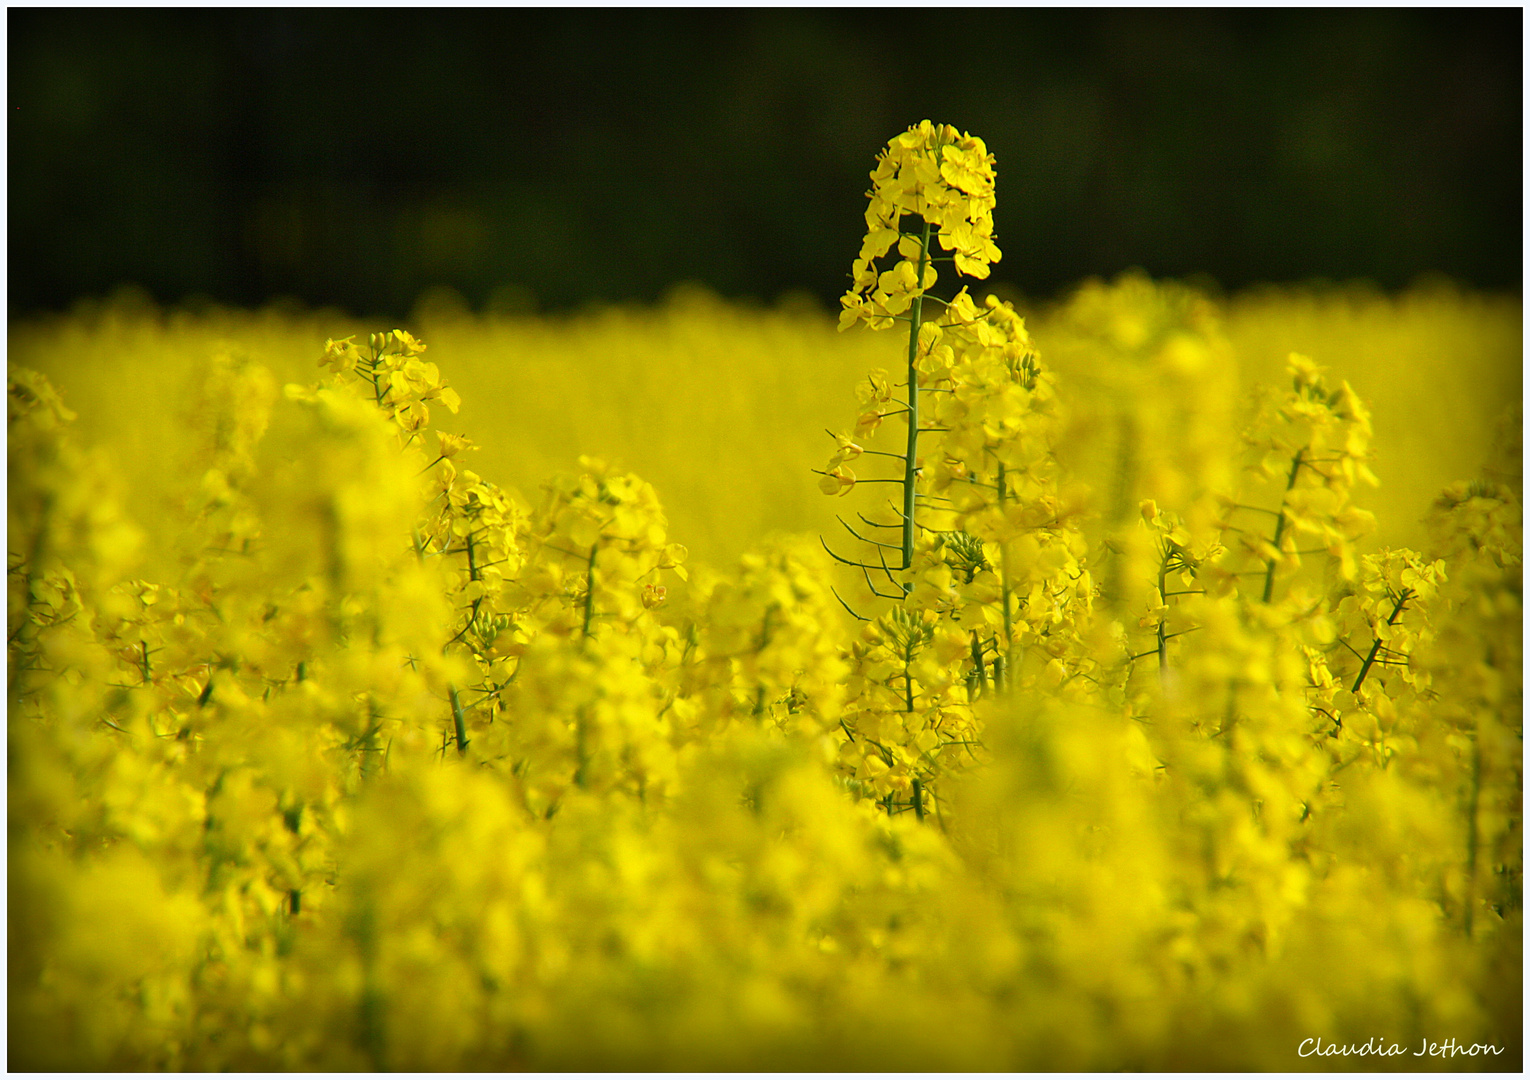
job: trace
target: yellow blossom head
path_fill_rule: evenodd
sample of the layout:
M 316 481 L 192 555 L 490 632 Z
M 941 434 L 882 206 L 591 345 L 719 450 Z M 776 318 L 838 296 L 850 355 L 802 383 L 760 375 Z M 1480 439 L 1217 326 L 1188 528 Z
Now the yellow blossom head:
M 879 156 L 865 217 L 869 228 L 854 266 L 853 287 L 842 300 L 841 330 L 860 320 L 878 330 L 909 309 L 913 297 L 929 289 L 936 281 L 931 252 L 918 234 L 903 231 L 903 214 L 917 215 L 936 234 L 941 250 L 950 251 L 957 272 L 984 279 L 1001 254 L 993 240 L 994 162 L 983 141 L 947 125 L 936 125 L 926 120 L 892 139 Z M 896 247 L 899 258 L 891 267 L 879 271 L 876 263 Z

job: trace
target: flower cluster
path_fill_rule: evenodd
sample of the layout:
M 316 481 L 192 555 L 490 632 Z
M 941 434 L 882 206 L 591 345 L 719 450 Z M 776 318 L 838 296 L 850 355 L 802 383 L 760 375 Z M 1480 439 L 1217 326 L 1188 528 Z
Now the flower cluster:
M 902 499 L 891 521 L 865 516 L 845 529 L 874 552 L 874 560 L 835 558 L 861 572 L 851 591 L 861 605 L 891 599 L 892 611 L 869 623 L 851 658 L 857 671 L 840 754 L 857 764 L 857 776 L 894 808 L 894 794 L 921 819 L 940 773 L 962 761 L 978 761 L 981 729 L 969 707 L 987 688 L 1067 681 L 1091 666 L 1076 632 L 1094 592 L 1076 519 L 1080 507 L 1059 485 L 1054 448 L 1063 427 L 1053 376 L 1042 364 L 1021 316 L 993 295 L 977 304 L 964 286 L 947 301 L 927 291 L 935 284 L 931 229 L 960 272 L 982 279 L 1001 254 L 992 241 L 993 162 L 981 141 L 926 122 L 893 139 L 879 159 L 867 214 L 869 230 L 853 270 L 856 287 L 842 299 L 841 330 L 861 321 L 878 330 L 900 319 L 909 322 L 906 378 L 895 387 L 884 371 L 873 371 L 857 389 L 863 406 L 852 436 L 842 434 L 819 484 L 824 493 L 846 495 L 859 483 L 900 484 Z M 847 463 L 864 455 L 901 462 L 903 477 L 859 481 Z M 903 415 L 906 438 L 902 454 L 869 447 L 884 418 Z M 897 242 L 901 259 L 892 269 L 876 276 L 873 266 Z M 924 222 L 914 234 L 901 231 L 905 212 Z M 924 301 L 940 304 L 939 315 L 924 319 Z
M 988 276 L 990 264 L 999 260 L 1000 252 L 993 240 L 994 162 L 982 140 L 926 120 L 891 140 L 879 156 L 865 217 L 868 230 L 853 268 L 853 288 L 842 298 L 841 329 L 863 320 L 874 329 L 888 328 L 896 317 L 903 316 L 938 279 L 929 235 L 934 228 L 941 250 L 950 251 L 957 272 L 980 279 Z M 905 214 L 919 217 L 922 231 L 905 232 L 902 220 Z M 878 262 L 896 247 L 898 258 L 887 270 L 878 271 Z

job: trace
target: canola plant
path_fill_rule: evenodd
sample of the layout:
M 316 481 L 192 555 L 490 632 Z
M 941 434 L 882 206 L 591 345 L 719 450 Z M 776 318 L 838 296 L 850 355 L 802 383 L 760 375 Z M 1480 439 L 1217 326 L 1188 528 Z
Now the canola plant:
M 102 313 L 12 335 L 9 413 L 9 1064 L 21 1069 L 832 1069 L 843 1070 L 1520 1068 L 1522 894 L 1521 479 L 1516 415 L 1479 471 L 1413 505 L 1390 501 L 1367 396 L 1316 356 L 1287 352 L 1282 383 L 1244 394 L 1239 359 L 1309 298 L 1218 300 L 1139 276 L 1089 285 L 1030 325 L 1009 302 L 968 293 L 998 259 L 994 162 L 981 140 L 927 121 L 895 137 L 879 157 L 838 337 L 810 312 L 745 313 L 693 295 L 659 313 L 503 323 L 439 314 L 441 338 L 529 387 L 544 377 L 523 356 L 626 348 L 650 369 L 603 403 L 594 364 L 559 369 L 570 402 L 555 411 L 510 394 L 459 427 L 475 400 L 433 347 L 406 330 L 325 338 L 313 317 Z M 756 421 L 747 450 L 724 453 L 703 419 L 738 404 L 702 394 L 697 432 L 641 430 L 698 477 L 688 513 L 748 506 L 737 562 L 692 557 L 649 481 L 592 455 L 527 498 L 474 465 L 496 438 L 507 456 L 544 454 L 536 432 L 578 421 L 579 401 L 613 423 L 668 406 L 719 364 Z M 807 511 L 771 486 L 783 461 L 832 528 L 790 531 Z M 98 411 L 129 382 L 138 419 L 79 423 L 71 396 Z M 324 377 L 291 378 L 290 357 L 310 339 Z M 1436 294 L 1412 310 L 1450 314 L 1476 300 Z M 1451 325 L 1500 334 L 1516 309 Z M 829 430 L 786 431 L 819 408 Z M 1363 335 L 1399 313 L 1379 300 Z

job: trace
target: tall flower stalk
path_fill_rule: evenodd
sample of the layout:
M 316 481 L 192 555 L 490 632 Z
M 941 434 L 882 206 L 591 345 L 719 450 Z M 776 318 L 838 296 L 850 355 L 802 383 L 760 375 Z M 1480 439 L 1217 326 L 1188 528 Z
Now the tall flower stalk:
M 940 334 L 923 332 L 925 299 L 952 306 L 929 292 L 939 278 L 934 263 L 949 260 L 960 274 L 983 279 L 1001 254 L 993 239 L 994 161 L 983 142 L 952 127 L 924 121 L 892 139 L 879 156 L 865 217 L 868 229 L 852 269 L 853 287 L 842 297 L 841 331 L 861 321 L 873 329 L 885 329 L 900 321 L 909 325 L 904 400 L 893 398 L 884 378 L 871 377 L 872 392 L 854 430 L 856 440 L 871 434 L 889 415 L 905 414 L 907 435 L 903 454 L 885 454 L 901 460 L 902 476 L 862 482 L 901 484 L 902 505 L 897 524 L 868 522 L 875 527 L 898 530 L 900 542 L 896 547 L 871 540 L 880 549 L 897 550 L 901 562 L 895 567 L 840 559 L 867 571 L 904 572 L 912 569 L 919 508 L 920 363 Z M 841 436 L 839 450 L 830 461 L 819 487 L 828 494 L 845 494 L 858 482 L 845 463 L 863 452 L 857 442 Z M 877 268 L 896 248 L 897 259 L 886 270 Z M 931 247 L 932 231 L 940 248 L 951 255 L 934 255 Z M 905 593 L 913 587 L 907 580 L 895 583 Z

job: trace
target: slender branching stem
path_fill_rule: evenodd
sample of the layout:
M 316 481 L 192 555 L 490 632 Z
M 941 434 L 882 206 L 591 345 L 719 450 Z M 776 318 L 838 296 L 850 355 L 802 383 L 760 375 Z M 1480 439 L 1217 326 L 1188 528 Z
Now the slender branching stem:
M 378 366 L 382 356 L 381 349 L 374 348 L 370 367 L 368 372 L 374 391 L 374 401 L 378 406 L 382 406 L 382 390 L 378 378 Z
M 995 685 L 997 690 L 1003 691 L 1002 680 L 1007 675 L 1012 655 L 1014 639 L 1013 635 L 1012 590 L 1008 562 L 1008 540 L 1000 540 L 1000 566 L 1002 590 L 1002 611 L 1005 640 L 1005 647 L 995 665 Z M 1008 498 L 1005 464 L 1000 460 L 997 475 L 997 491 L 1001 515 Z
M 910 316 L 910 329 L 907 356 L 907 386 L 908 396 L 907 419 L 907 436 L 904 477 L 904 501 L 902 543 L 903 565 L 900 569 L 906 571 L 912 567 L 914 537 L 915 485 L 917 464 L 919 424 L 919 394 L 917 365 L 925 272 L 929 251 L 930 223 L 925 221 L 920 242 L 920 254 L 916 269 L 916 281 L 919 287 L 914 294 Z M 905 583 L 905 591 L 911 590 L 911 584 Z
M 852 609 L 850 607 L 831 585 L 830 590 L 841 605 L 852 617 L 861 622 L 865 622 L 869 620 L 861 616 Z
M 577 767 L 572 780 L 578 788 L 583 789 L 587 788 L 587 768 L 589 760 L 587 741 L 587 721 L 586 712 L 582 707 L 578 712 L 576 718 L 576 753 Z
M 1262 599 L 1265 604 L 1270 602 L 1272 593 L 1279 546 L 1287 521 L 1284 511 L 1285 498 L 1283 494 L 1280 510 L 1277 515 L 1272 544 L 1277 549 L 1277 554 L 1268 561 L 1265 584 Z M 1287 494 L 1293 489 L 1306 451 L 1305 447 L 1296 453 L 1293 459 L 1286 490 Z
M 465 729 L 465 720 L 459 697 L 458 691 L 454 684 L 449 684 L 449 695 L 459 756 L 466 756 L 468 742 Z
M 1166 627 L 1167 617 L 1166 613 L 1159 618 L 1156 633 L 1160 678 L 1166 670 Z M 1158 589 L 1161 603 L 1166 604 L 1166 577 L 1168 570 L 1168 564 L 1173 548 L 1166 542 L 1160 565 L 1158 576 Z
M 582 636 L 586 640 L 590 637 L 593 614 L 594 580 L 594 573 L 598 544 L 592 544 L 588 558 L 585 602 L 584 606 Z
M 1372 648 L 1363 663 L 1356 680 L 1351 689 L 1351 693 L 1358 693 L 1368 674 L 1382 648 L 1382 643 L 1379 635 L 1373 642 Z M 1412 595 L 1412 589 L 1403 589 L 1387 622 L 1388 626 L 1395 625 L 1407 601 Z
M 899 550 L 897 545 L 883 543 L 863 536 L 859 533 L 844 520 L 842 516 L 836 515 L 837 518 L 851 535 L 862 542 L 891 550 Z

